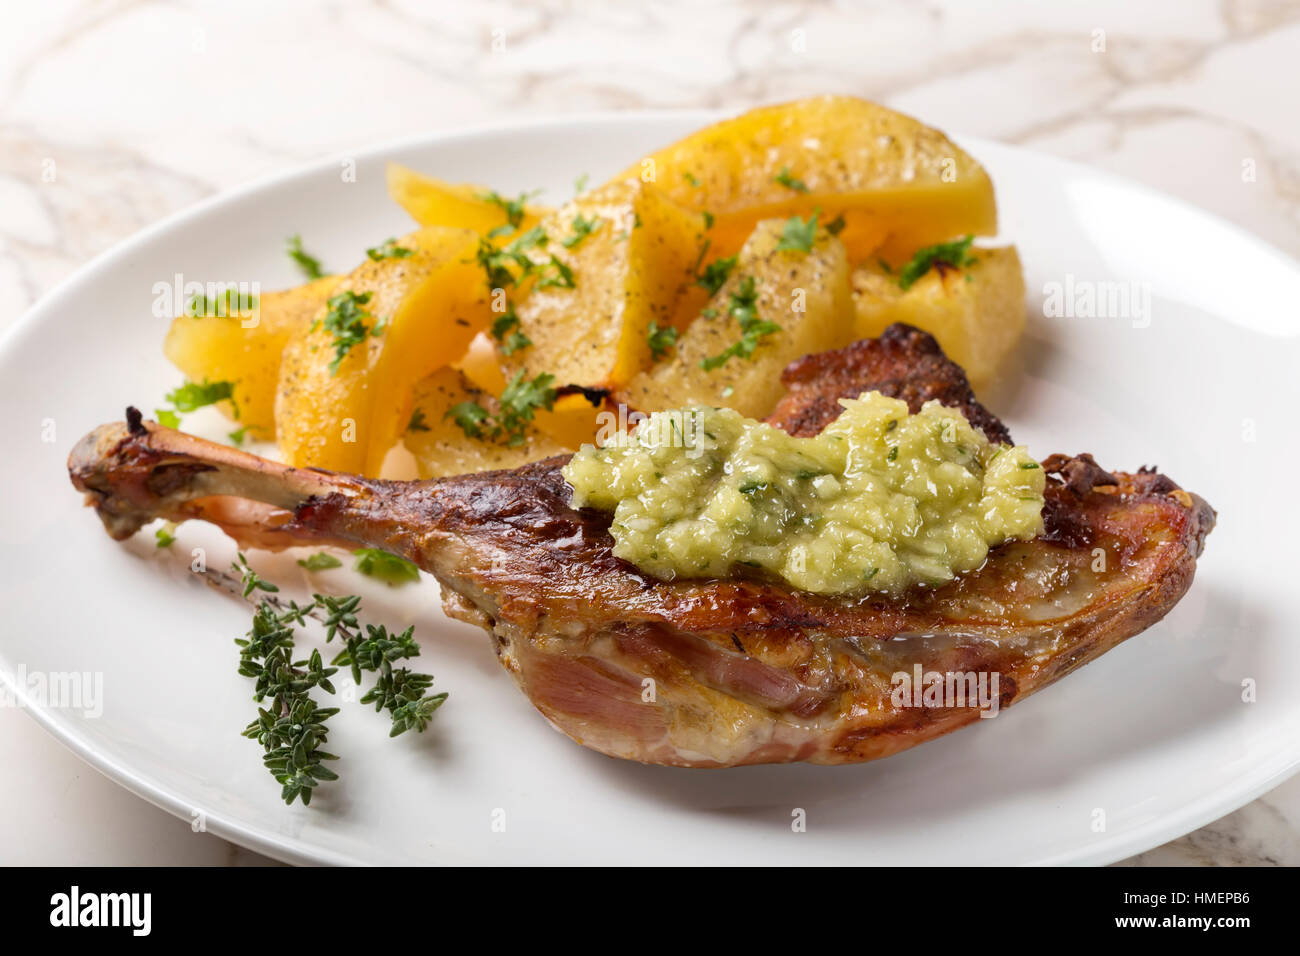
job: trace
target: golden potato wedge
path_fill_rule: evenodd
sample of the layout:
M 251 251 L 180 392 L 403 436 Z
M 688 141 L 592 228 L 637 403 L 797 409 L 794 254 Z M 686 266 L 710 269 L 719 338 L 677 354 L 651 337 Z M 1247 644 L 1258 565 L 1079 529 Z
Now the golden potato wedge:
M 820 207 L 824 223 L 842 214 L 847 225 L 840 235 L 854 264 L 883 248 L 886 259 L 957 234 L 995 234 L 997 222 L 993 185 L 981 166 L 939 131 L 877 104 L 847 96 L 822 96 L 753 110 L 699 131 L 635 163 L 614 179 L 638 178 L 652 182 L 685 208 L 710 211 L 717 217 L 715 246 L 724 248 L 762 219 L 808 214 Z
M 483 187 L 467 184 L 452 184 L 421 174 L 396 162 L 387 165 L 387 186 L 390 197 L 405 209 L 420 225 L 470 229 L 481 234 L 507 224 L 508 214 L 501 204 L 484 199 L 491 191 Z M 520 221 L 515 224 L 519 230 L 528 230 L 550 211 L 549 207 L 524 204 Z
M 901 321 L 931 332 L 950 359 L 963 367 L 976 387 L 990 383 L 1002 361 L 1017 343 L 1025 327 L 1025 287 L 1019 256 L 1014 246 L 995 248 L 971 248 L 970 255 L 974 260 L 961 268 L 934 267 L 905 290 L 901 288 L 896 270 L 887 274 L 879 264 L 861 266 L 852 276 L 857 338 L 876 337 L 889 325 Z
M 533 343 L 504 361 L 507 370 L 525 369 L 529 379 L 540 373 L 554 374 L 557 384 L 612 388 L 626 383 L 651 362 L 647 331 L 652 320 L 662 326 L 673 323 L 677 305 L 694 281 L 694 268 L 702 244 L 704 221 L 700 214 L 688 213 L 652 187 L 636 182 L 611 184 L 578 197 L 542 222 L 548 241 L 528 253 L 538 273 L 510 293 L 519 317 L 519 329 Z M 597 223 L 590 233 L 578 239 L 577 222 Z M 564 280 L 562 269 L 571 272 L 571 288 Z
M 839 240 L 821 230 L 810 251 L 778 250 L 786 220 L 762 221 L 743 248 L 734 271 L 705 310 L 689 327 L 666 359 L 637 377 L 614 397 L 634 409 L 646 412 L 695 405 L 730 407 L 756 419 L 767 414 L 784 391 L 779 374 L 790 361 L 805 354 L 841 347 L 853 339 L 854 318 L 845 248 Z M 743 339 L 738 309 L 749 305 L 758 319 L 777 324 L 780 329 L 758 336 L 751 355 L 734 355 L 717 367 L 705 368 Z
M 539 409 L 535 415 L 535 423 L 538 430 L 569 450 L 576 450 L 586 443 L 593 443 L 600 428 L 602 414 L 607 411 L 603 402 L 595 405 L 580 393 L 560 396 L 551 410 Z
M 339 276 L 327 276 L 291 289 L 263 294 L 250 314 L 216 314 L 184 315 L 174 319 L 163 344 L 164 355 L 192 381 L 231 381 L 240 424 L 247 427 L 252 438 L 269 439 L 275 436 L 274 406 L 282 353 L 291 334 L 310 325 L 343 279 Z M 217 406 L 229 417 L 234 417 L 230 402 L 222 402 Z
M 291 336 L 284 352 L 275 407 L 277 436 L 282 455 L 287 463 L 377 475 L 388 450 L 399 440 L 409 420 L 414 385 L 431 372 L 461 357 L 472 339 L 491 319 L 483 273 L 472 261 L 479 237 L 469 230 L 429 227 L 399 239 L 396 245 L 411 252 L 405 257 L 367 261 L 347 276 L 329 302 L 334 313 Z M 350 347 L 340 348 L 346 337 L 330 327 L 331 323 L 351 326 L 355 340 Z
M 506 385 L 507 380 L 501 368 L 501 359 L 494 341 L 486 332 L 481 332 L 472 341 L 465 354 L 452 366 L 464 373 L 475 387 L 492 395 L 499 395 Z
M 415 392 L 411 427 L 407 429 L 403 441 L 415 459 L 420 477 L 424 479 L 489 470 L 510 468 L 564 452 L 565 448 L 535 428 L 526 430 L 524 443 L 514 447 L 484 439 L 469 437 L 449 414 L 457 405 L 471 401 L 495 413 L 497 405 L 493 397 L 477 387 L 460 371 L 449 367 L 438 370 L 418 383 Z

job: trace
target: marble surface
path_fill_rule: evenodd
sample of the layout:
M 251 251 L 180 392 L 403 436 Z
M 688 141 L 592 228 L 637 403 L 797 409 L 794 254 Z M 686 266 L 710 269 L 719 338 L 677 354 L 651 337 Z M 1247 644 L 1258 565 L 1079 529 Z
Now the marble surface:
M 1289 0 L 1022 2 L 590 2 L 562 0 L 468 2 L 251 0 L 169 3 L 140 0 L 4 0 L 6 30 L 0 32 L 0 331 L 57 282 L 93 256 L 168 213 L 249 179 L 361 145 L 468 124 L 600 109 L 742 106 L 820 92 L 847 92 L 880 100 L 944 128 L 1019 144 L 1108 169 L 1191 201 L 1300 256 L 1300 85 L 1294 81 L 1300 46 L 1300 2 Z M 0 710 L 0 765 L 12 769 L 0 791 L 0 863 L 260 863 L 262 858 L 202 833 L 135 798 L 89 769 L 17 710 Z M 1124 862 L 1128 865 L 1300 865 L 1300 777 L 1202 830 Z M 1247 161 L 1256 177 L 1242 181 Z

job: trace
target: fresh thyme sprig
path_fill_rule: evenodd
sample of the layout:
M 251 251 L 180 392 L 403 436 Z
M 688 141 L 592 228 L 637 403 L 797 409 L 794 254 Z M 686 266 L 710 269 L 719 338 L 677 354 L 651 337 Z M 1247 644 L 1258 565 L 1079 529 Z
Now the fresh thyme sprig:
M 255 679 L 255 700 L 259 703 L 258 716 L 243 729 L 242 735 L 258 741 L 264 748 L 263 764 L 281 786 L 281 798 L 290 805 L 296 798 L 309 805 L 315 786 L 339 777 L 323 763 L 340 758 L 324 750 L 329 731 L 326 723 L 340 708 L 320 706 L 311 693 L 318 688 L 330 694 L 337 693 L 331 679 L 343 665 L 349 667 L 354 681 L 360 686 L 362 670 L 376 674 L 376 684 L 359 699 L 389 713 L 392 737 L 412 729 L 422 733 L 448 693 L 429 694 L 434 676 L 394 666 L 392 662 L 417 656 L 420 651 L 411 627 L 394 636 L 382 625 L 362 624 L 358 618 L 361 597 L 313 594 L 313 600 L 305 606 L 277 597 L 278 587 L 255 573 L 241 552 L 231 566 L 239 577 L 239 586 L 246 600 L 260 591 L 251 629 L 237 642 L 240 648 L 239 674 Z M 303 626 L 309 616 L 323 623 L 327 644 L 340 637 L 345 647 L 327 666 L 316 649 L 306 659 L 295 659 L 294 626 Z
M 355 632 L 345 634 L 347 647 L 331 663 L 351 666 L 354 681 L 360 684 L 362 670 L 377 674 L 376 685 L 359 699 L 362 704 L 374 703 L 376 711 L 387 710 L 392 721 L 389 737 L 395 737 L 411 729 L 421 732 L 426 728 L 434 713 L 448 697 L 446 692 L 430 696 L 426 695 L 433 682 L 433 676 L 414 672 L 405 667 L 393 668 L 393 661 L 418 656 L 419 648 L 413 637 L 413 627 L 409 627 L 399 635 L 390 635 L 384 626 L 366 624 L 364 638 Z
M 256 680 L 254 698 L 259 704 L 269 699 L 268 706 L 258 706 L 258 717 L 247 725 L 241 735 L 257 740 L 264 748 L 263 765 L 281 785 L 281 797 L 288 805 L 298 798 L 307 806 L 318 783 L 337 779 L 337 775 L 322 763 L 339 757 L 322 749 L 329 735 L 324 722 L 338 713 L 338 708 L 320 707 L 310 694 L 317 686 L 331 694 L 336 691 L 329 679 L 339 668 L 324 666 L 319 652 L 314 650 L 306 660 L 294 660 L 293 622 L 301 624 L 305 610 L 292 602 L 288 610 L 280 611 L 270 601 L 261 601 L 254 614 L 253 625 L 244 639 L 236 639 L 240 649 L 239 674 Z M 256 574 L 246 570 L 244 581 L 246 595 L 260 586 Z

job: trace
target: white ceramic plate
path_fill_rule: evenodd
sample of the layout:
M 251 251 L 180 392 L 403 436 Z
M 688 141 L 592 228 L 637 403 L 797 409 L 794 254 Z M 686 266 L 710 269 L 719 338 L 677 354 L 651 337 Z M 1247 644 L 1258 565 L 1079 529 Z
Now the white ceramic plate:
M 1300 642 L 1294 641 L 1295 517 L 1285 500 L 1295 479 L 1300 266 L 1253 238 L 1181 203 L 1097 172 L 987 142 L 965 144 L 994 175 L 1005 237 L 1018 244 L 1028 272 L 1030 326 L 1014 374 L 988 401 L 1035 454 L 1092 451 L 1103 465 L 1128 470 L 1154 463 L 1220 510 L 1192 591 L 1164 622 L 1003 715 L 886 761 L 854 767 L 775 766 L 704 772 L 639 766 L 589 753 L 550 729 L 512 685 L 481 632 L 442 618 L 432 583 L 392 594 L 365 587 L 368 600 L 418 624 L 425 666 L 452 695 L 428 734 L 388 741 L 385 718 L 347 706 L 330 740 L 343 779 L 323 789 L 311 808 L 284 807 L 254 745 L 237 734 L 254 711 L 232 641 L 248 627 L 249 608 L 203 585 L 185 569 L 190 547 L 205 546 L 215 566 L 231 554 L 222 535 L 191 522 L 171 551 L 158 551 L 147 532 L 125 545 L 112 543 L 67 483 L 64 460 L 77 437 L 133 403 L 150 410 L 180 378 L 160 354 L 166 320 L 152 315 L 153 285 L 181 272 L 188 279 L 260 280 L 268 290 L 297 280 L 281 249 L 295 231 L 330 265 L 348 266 L 365 247 L 410 228 L 404 213 L 384 196 L 383 164 L 391 158 L 449 179 L 491 183 L 505 191 L 544 186 L 561 199 L 582 171 L 598 179 L 711 118 L 705 114 L 598 116 L 432 137 L 356 155 L 356 183 L 331 161 L 212 200 L 145 232 L 95 261 L 33 309 L 0 344 L 4 607 L 0 673 L 30 675 L 18 690 L 34 717 L 90 763 L 146 799 L 217 834 L 284 860 L 326 862 L 904 863 L 1108 863 L 1212 821 L 1278 783 L 1300 765 Z M 1141 283 L 1151 307 L 1114 318 L 1043 318 L 1041 291 L 1065 279 Z M 35 699 L 30 674 L 102 674 L 102 714 Z M 303 583 L 291 556 L 253 556 L 267 575 Z M 361 587 L 350 570 L 317 581 L 339 591 Z M 791 832 L 793 809 L 806 811 L 807 832 Z M 1255 682 L 1257 702 L 1242 703 L 1243 681 Z

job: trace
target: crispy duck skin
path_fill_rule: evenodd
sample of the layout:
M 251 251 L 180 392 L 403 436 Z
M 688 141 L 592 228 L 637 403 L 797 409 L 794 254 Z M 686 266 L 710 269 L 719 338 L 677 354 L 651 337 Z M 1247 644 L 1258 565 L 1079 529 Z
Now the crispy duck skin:
M 852 763 L 888 756 L 979 719 L 978 706 L 896 707 L 891 700 L 893 674 L 912 671 L 998 674 L 998 708 L 1008 706 L 1159 621 L 1187 591 L 1215 512 L 1155 470 L 1108 474 L 1087 455 L 1049 457 L 1044 534 L 995 548 L 984 565 L 939 588 L 915 588 L 901 597 L 824 598 L 760 579 L 657 581 L 613 555 L 608 514 L 571 509 L 560 456 L 517 469 L 418 482 L 384 481 L 285 466 L 145 422 L 131 409 L 127 422 L 104 425 L 82 439 L 69 458 L 70 477 L 118 540 L 155 518 L 212 520 L 244 546 L 274 548 L 313 543 L 380 547 L 405 556 L 438 578 L 448 614 L 490 631 L 501 662 L 548 721 L 579 743 L 608 755 L 657 764 L 708 768 L 770 762 Z M 798 434 L 814 433 L 835 417 L 836 399 L 876 388 L 905 399 L 914 413 L 931 396 L 961 409 L 996 440 L 1009 440 L 1005 426 L 975 402 L 963 374 L 924 332 L 896 325 L 879 338 L 793 363 L 784 377 L 791 390 L 769 420 Z
M 788 365 L 780 378 L 788 390 L 766 421 L 794 436 L 806 437 L 818 434 L 843 411 L 838 400 L 856 398 L 864 391 L 875 390 L 888 397 L 904 400 L 914 414 L 929 399 L 961 410 L 970 423 L 983 431 L 990 442 L 1012 444 L 1010 434 L 1004 425 L 975 399 L 964 370 L 947 358 L 932 335 L 899 322 L 886 328 L 878 338 L 861 340 L 842 349 L 804 356 Z

